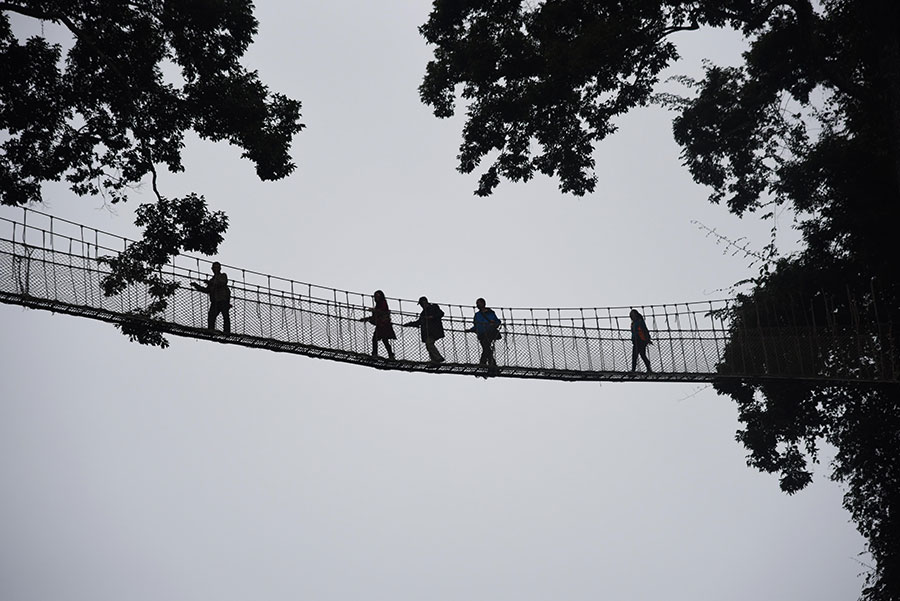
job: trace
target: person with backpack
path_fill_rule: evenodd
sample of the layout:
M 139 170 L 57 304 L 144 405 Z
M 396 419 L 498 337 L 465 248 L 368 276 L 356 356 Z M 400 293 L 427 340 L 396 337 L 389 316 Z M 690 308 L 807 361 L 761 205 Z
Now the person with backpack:
M 437 304 L 429 303 L 427 297 L 423 296 L 419 299 L 418 303 L 422 310 L 418 319 L 407 323 L 401 324 L 405 327 L 413 327 L 418 326 L 420 330 L 422 342 L 424 343 L 432 363 L 437 364 L 444 362 L 445 360 L 436 347 L 436 341 L 444 337 L 444 330 L 442 320 L 444 313 Z
M 231 305 L 227 274 L 221 272 L 221 263 L 213 262 L 211 266 L 213 276 L 202 285 L 196 282 L 191 282 L 191 286 L 198 291 L 208 294 L 210 301 L 210 306 L 208 314 L 208 330 L 215 330 L 217 316 L 221 313 L 223 317 L 223 329 L 225 334 L 230 334 L 230 312 Z
M 646 355 L 646 349 L 648 345 L 652 343 L 644 318 L 637 310 L 633 309 L 629 313 L 631 320 L 631 335 L 633 347 L 632 352 L 632 360 L 631 371 L 636 372 L 637 359 L 639 355 L 646 366 L 646 370 L 648 373 L 652 372 L 649 360 Z
M 473 323 L 473 327 L 466 331 L 477 333 L 476 334 L 482 349 L 479 365 L 486 366 L 491 370 L 496 370 L 497 366 L 494 356 L 493 347 L 495 341 L 500 339 L 499 325 L 501 325 L 501 321 L 491 309 L 486 307 L 486 300 L 479 297 L 476 301 L 476 306 L 477 310 L 474 316 Z

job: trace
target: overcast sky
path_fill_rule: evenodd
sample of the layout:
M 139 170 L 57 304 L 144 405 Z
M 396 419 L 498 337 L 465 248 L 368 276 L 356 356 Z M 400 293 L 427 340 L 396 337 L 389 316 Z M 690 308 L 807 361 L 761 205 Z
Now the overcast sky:
M 563 383 L 390 372 L 174 337 L 168 350 L 141 348 L 104 323 L 0 305 L 0 599 L 12 601 L 115 601 L 287 599 L 350 600 L 734 600 L 855 599 L 862 587 L 863 542 L 841 507 L 842 490 L 827 480 L 828 462 L 816 467 L 816 483 L 793 498 L 779 492 L 777 478 L 746 468 L 733 402 L 700 385 Z M 297 173 L 280 183 L 261 183 L 236 149 L 191 138 L 185 150 L 186 174 L 161 176 L 161 193 L 173 197 L 195 190 L 230 215 L 232 225 L 218 257 L 222 262 L 318 284 L 445 303 L 471 303 L 481 295 L 494 306 L 599 306 L 683 302 L 722 297 L 733 283 L 755 273 L 745 258 L 724 252 L 694 221 L 763 248 L 771 224 L 738 219 L 706 201 L 708 191 L 691 183 L 671 138 L 671 114 L 651 107 L 621 119 L 619 133 L 596 149 L 598 190 L 584 199 L 560 195 L 555 180 L 541 178 L 524 185 L 503 183 L 491 199 L 473 197 L 478 178 L 455 172 L 462 120 L 437 120 L 418 100 L 417 89 L 430 53 L 415 29 L 427 18 L 429 2 L 341 2 L 259 3 L 260 31 L 245 60 L 272 89 L 302 100 L 305 129 L 293 145 Z M 134 237 L 133 208 L 153 198 L 148 187 L 111 213 L 98 199 L 77 199 L 60 186 L 49 186 L 46 211 L 110 231 Z M 697 74 L 702 59 L 734 61 L 741 41 L 724 32 L 680 36 L 683 59 L 670 73 Z M 781 248 L 793 248 L 789 217 L 778 221 Z M 34 22 L 14 17 L 16 32 L 41 32 Z

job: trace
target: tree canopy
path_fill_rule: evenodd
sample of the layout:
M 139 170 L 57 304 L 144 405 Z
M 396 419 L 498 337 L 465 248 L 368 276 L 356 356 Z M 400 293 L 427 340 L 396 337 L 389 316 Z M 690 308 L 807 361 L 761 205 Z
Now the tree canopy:
M 875 320 L 869 349 L 890 350 L 896 374 L 900 339 L 891 324 L 900 323 L 900 283 L 896 277 L 896 229 L 900 214 L 900 5 L 891 0 L 636 0 L 625 2 L 570 0 L 435 0 L 429 19 L 419 30 L 434 50 L 419 92 L 438 117 L 450 117 L 461 103 L 466 111 L 458 169 L 468 174 L 485 163 L 476 194 L 489 195 L 503 180 L 526 181 L 538 173 L 558 177 L 561 191 L 582 195 L 594 190 L 593 146 L 615 131 L 614 117 L 653 101 L 674 109 L 673 132 L 693 180 L 711 188 L 710 199 L 739 216 L 758 211 L 764 218 L 783 205 L 798 215 L 804 246 L 799 253 L 768 262 L 735 308 L 734 320 L 768 306 L 794 307 L 805 318 L 826 321 L 838 332 L 865 314 Z M 896 385 L 867 388 L 817 387 L 806 383 L 718 383 L 717 389 L 735 399 L 743 426 L 737 437 L 749 451 L 748 464 L 780 475 L 782 489 L 792 494 L 810 483 L 809 463 L 816 461 L 822 441 L 836 446 L 832 477 L 848 485 L 845 502 L 875 561 L 862 596 L 872 600 L 900 599 L 900 442 L 900 391 Z M 734 29 L 747 40 L 742 64 L 733 67 L 706 62 L 701 80 L 681 79 L 690 92 L 679 96 L 657 92 L 659 74 L 679 56 L 672 34 L 708 27 Z M 830 369 L 849 374 L 874 358 L 863 348 L 845 348 L 837 336 L 826 357 Z M 741 341 L 733 335 L 725 361 L 739 354 Z
M 202 195 L 192 194 L 182 199 L 166 199 L 157 186 L 157 170 L 183 171 L 181 156 L 185 134 L 193 130 L 203 139 L 228 142 L 241 148 L 243 157 L 252 161 L 261 180 L 278 180 L 296 169 L 289 155 L 291 142 L 300 129 L 300 102 L 268 90 L 255 72 L 246 70 L 239 62 L 258 30 L 251 0 L 147 0 L 142 2 L 21 0 L 13 2 L 0 1 L 0 141 L 0 204 L 19 206 L 42 201 L 42 183 L 65 180 L 77 195 L 102 195 L 113 203 L 124 201 L 133 187 L 149 178 L 161 206 L 141 210 L 144 227 L 153 221 L 149 215 L 167 215 L 170 228 L 148 228 L 141 244 L 116 264 L 106 291 L 113 291 L 124 282 L 143 281 L 172 256 L 186 249 L 214 254 L 228 224 L 221 212 L 210 212 Z M 11 28 L 12 17 L 62 25 L 71 34 L 72 44 L 68 51 L 38 35 L 21 40 Z M 150 285 L 158 302 L 149 308 L 146 317 L 165 307 L 167 287 Z

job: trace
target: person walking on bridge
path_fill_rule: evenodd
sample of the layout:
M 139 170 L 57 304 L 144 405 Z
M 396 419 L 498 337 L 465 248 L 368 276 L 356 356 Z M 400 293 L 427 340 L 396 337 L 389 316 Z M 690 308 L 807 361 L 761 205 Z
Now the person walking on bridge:
M 438 305 L 430 303 L 426 297 L 423 296 L 419 299 L 418 303 L 422 310 L 418 319 L 407 323 L 401 324 L 405 327 L 413 327 L 418 326 L 420 330 L 422 342 L 424 343 L 429 355 L 431 363 L 436 364 L 444 362 L 444 358 L 437 349 L 435 344 L 436 340 L 440 339 L 444 337 L 444 330 L 442 320 L 444 313 Z
M 197 290 L 208 294 L 210 301 L 210 306 L 208 314 L 208 330 L 215 330 L 217 316 L 221 313 L 223 317 L 223 329 L 225 334 L 230 334 L 230 316 L 229 312 L 231 307 L 230 292 L 227 275 L 221 271 L 221 263 L 213 262 L 211 268 L 214 275 L 202 285 L 196 282 L 191 282 L 191 286 Z
M 638 356 L 640 356 L 646 366 L 646 372 L 651 373 L 652 371 L 649 360 L 646 355 L 646 349 L 648 345 L 652 343 L 644 318 L 637 310 L 633 309 L 629 313 L 631 320 L 631 334 L 633 347 L 632 352 L 632 357 L 631 372 L 635 372 L 636 370 Z
M 388 340 L 396 339 L 396 337 L 391 320 L 391 313 L 384 294 L 381 290 L 376 290 L 373 294 L 374 306 L 370 309 L 371 315 L 360 319 L 359 321 L 368 322 L 374 325 L 375 328 L 372 339 L 372 357 L 378 357 L 378 340 L 382 341 L 387 351 L 388 357 L 391 361 L 395 359 L 394 352 Z
M 492 309 L 486 307 L 486 302 L 484 298 L 479 298 L 475 301 L 477 310 L 474 316 L 473 327 L 466 331 L 477 333 L 476 334 L 482 349 L 480 360 L 480 365 L 488 367 L 491 371 L 496 370 L 497 366 L 494 356 L 493 346 L 495 341 L 500 339 L 499 327 L 501 322 Z

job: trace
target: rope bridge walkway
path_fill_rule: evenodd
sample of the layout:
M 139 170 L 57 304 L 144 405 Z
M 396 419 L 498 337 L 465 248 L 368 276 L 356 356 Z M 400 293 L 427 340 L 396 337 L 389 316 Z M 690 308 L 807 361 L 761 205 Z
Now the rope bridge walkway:
M 482 349 L 474 334 L 466 332 L 472 325 L 473 307 L 436 302 L 444 311 L 445 338 L 437 343 L 447 362 L 431 365 L 418 328 L 396 327 L 419 316 L 417 301 L 388 298 L 397 337 L 393 344 L 397 360 L 371 356 L 373 326 L 358 320 L 370 314 L 371 295 L 294 281 L 223 264 L 231 289 L 231 334 L 206 329 L 209 295 L 191 288 L 190 282 L 205 282 L 210 276 L 210 261 L 182 254 L 162 270 L 163 277 L 180 284 L 163 315 L 152 322 L 154 329 L 164 333 L 358 364 L 383 369 L 576 381 L 626 381 L 633 380 L 709 382 L 721 379 L 765 380 L 782 379 L 842 383 L 899 382 L 894 348 L 885 349 L 885 324 L 848 331 L 810 322 L 778 328 L 753 326 L 753 319 L 741 319 L 742 327 L 733 332 L 736 305 L 732 299 L 634 307 L 644 315 L 654 342 L 646 349 L 654 372 L 630 372 L 632 351 L 629 307 L 585 308 L 493 308 L 502 322 L 502 339 L 495 343 L 496 372 L 478 364 Z M 100 258 L 115 257 L 133 241 L 37 211 L 22 208 L 20 218 L 0 218 L 0 302 L 123 324 L 135 319 L 129 312 L 146 307 L 152 299 L 145 285 L 133 285 L 114 297 L 104 296 L 100 282 L 110 269 Z M 835 348 L 853 349 L 867 356 L 866 368 L 836 376 L 829 367 Z M 725 360 L 728 344 L 737 340 L 738 344 Z

